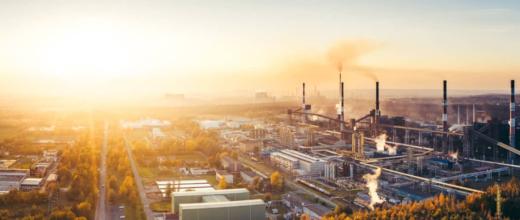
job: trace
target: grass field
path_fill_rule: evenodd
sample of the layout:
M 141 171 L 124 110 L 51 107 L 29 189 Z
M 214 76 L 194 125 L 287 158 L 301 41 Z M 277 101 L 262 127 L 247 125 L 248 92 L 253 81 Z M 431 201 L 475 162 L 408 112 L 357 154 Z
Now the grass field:
M 171 208 L 171 203 L 168 201 L 158 201 L 160 202 L 156 202 L 150 203 L 150 208 L 155 212 L 170 212 Z

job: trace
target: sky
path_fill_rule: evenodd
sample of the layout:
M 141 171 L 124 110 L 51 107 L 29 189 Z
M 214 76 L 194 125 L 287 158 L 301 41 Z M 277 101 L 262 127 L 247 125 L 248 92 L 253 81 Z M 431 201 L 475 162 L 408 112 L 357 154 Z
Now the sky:
M 430 1 L 269 1 L 177 1 L 143 0 L 139 1 L 53 0 L 44 1 L 24 0 L 1 0 L 0 8 L 0 96 L 42 96 L 47 95 L 91 98 L 157 96 L 166 93 L 181 93 L 194 96 L 213 95 L 243 95 L 262 90 L 281 95 L 294 95 L 303 81 L 322 90 L 336 89 L 340 62 L 347 90 L 372 88 L 374 80 L 380 80 L 383 89 L 439 89 L 443 79 L 449 80 L 451 88 L 465 90 L 507 90 L 510 79 L 520 78 L 520 5 L 517 1 L 442 0 Z

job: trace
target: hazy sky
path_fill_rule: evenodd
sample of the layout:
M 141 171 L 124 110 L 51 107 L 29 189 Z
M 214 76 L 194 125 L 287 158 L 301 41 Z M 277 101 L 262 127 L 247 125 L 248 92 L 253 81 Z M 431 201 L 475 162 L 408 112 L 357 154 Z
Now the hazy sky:
M 2 0 L 0 6 L 0 90 L 3 94 L 91 96 L 95 94 L 105 97 L 112 95 L 134 96 L 143 94 L 182 93 L 194 94 L 223 93 L 227 94 L 263 90 L 284 94 L 294 92 L 303 80 L 322 89 L 334 89 L 337 73 L 334 62 L 330 60 L 330 52 L 340 44 L 347 52 L 344 68 L 347 88 L 369 88 L 373 85 L 367 73 L 374 75 L 382 82 L 383 88 L 415 89 L 422 88 L 438 88 L 442 79 L 450 79 L 450 87 L 460 89 L 508 89 L 508 80 L 520 76 L 520 5 L 517 1 L 441 1 L 170 1 L 124 1 L 64 0 L 60 1 Z

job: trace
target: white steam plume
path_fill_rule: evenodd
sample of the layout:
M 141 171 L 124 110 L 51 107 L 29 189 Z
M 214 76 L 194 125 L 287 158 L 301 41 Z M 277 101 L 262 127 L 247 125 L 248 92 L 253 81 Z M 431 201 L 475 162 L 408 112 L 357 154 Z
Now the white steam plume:
M 374 140 L 376 143 L 376 151 L 379 152 L 383 152 L 385 148 L 386 144 L 387 135 L 384 133 L 380 135 L 375 138 Z
M 373 210 L 375 204 L 379 204 L 384 202 L 384 200 L 380 198 L 378 194 L 377 195 L 378 183 L 378 179 L 381 174 L 381 168 L 379 167 L 375 170 L 375 174 L 365 174 L 362 178 L 366 180 L 366 185 L 368 189 L 368 193 L 370 197 L 370 201 L 369 208 Z

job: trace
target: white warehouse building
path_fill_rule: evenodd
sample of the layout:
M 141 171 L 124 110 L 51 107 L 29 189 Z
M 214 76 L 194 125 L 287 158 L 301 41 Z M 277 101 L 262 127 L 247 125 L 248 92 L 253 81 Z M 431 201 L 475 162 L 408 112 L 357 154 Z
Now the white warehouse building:
M 278 152 L 273 152 L 270 157 L 271 161 L 283 169 L 287 171 L 296 173 L 300 175 L 304 175 L 319 176 L 323 175 L 324 170 L 327 162 L 325 160 L 293 150 L 285 149 Z

